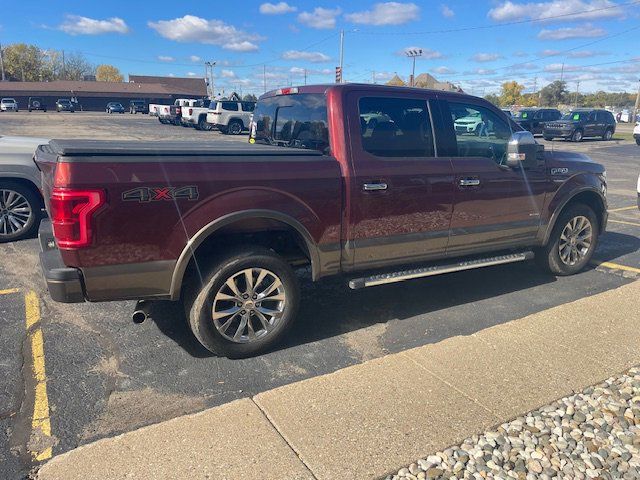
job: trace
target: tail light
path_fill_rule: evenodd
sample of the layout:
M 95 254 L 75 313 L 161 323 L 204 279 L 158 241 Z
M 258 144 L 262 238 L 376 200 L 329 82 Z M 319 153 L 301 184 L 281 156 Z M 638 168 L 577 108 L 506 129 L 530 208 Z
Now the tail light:
M 50 204 L 50 210 L 55 238 L 60 248 L 79 248 L 88 246 L 92 243 L 93 225 L 93 218 L 95 214 L 106 202 L 104 190 L 69 190 L 58 188 L 54 188 L 51 195 Z
M 191 107 L 188 111 L 188 114 L 191 115 L 193 114 L 193 110 Z
M 181 107 L 179 106 L 177 107 L 176 108 L 176 113 L 179 114 L 181 113 Z

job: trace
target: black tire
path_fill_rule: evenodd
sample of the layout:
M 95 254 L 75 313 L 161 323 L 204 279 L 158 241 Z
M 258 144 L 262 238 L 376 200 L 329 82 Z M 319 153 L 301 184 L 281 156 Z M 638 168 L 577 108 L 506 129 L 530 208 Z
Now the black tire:
M 576 130 L 575 130 L 571 136 L 571 141 L 574 142 L 581 142 L 583 138 L 583 134 L 582 130 L 578 129 Z
M 242 133 L 243 129 L 243 125 L 241 121 L 237 120 L 232 120 L 229 124 L 227 128 L 227 133 L 231 135 L 239 135 Z
M 0 180 L 0 190 L 10 190 L 19 193 L 28 203 L 32 213 L 31 217 L 20 231 L 13 234 L 3 234 L 0 226 L 0 243 L 15 241 L 34 236 L 39 225 L 41 217 L 42 200 L 36 190 L 22 183 L 9 180 Z
M 546 246 L 539 249 L 535 252 L 536 263 L 545 271 L 560 276 L 572 275 L 582 270 L 590 261 L 597 246 L 600 228 L 597 216 L 589 206 L 579 203 L 568 205 L 561 213 L 552 231 Z M 591 225 L 592 236 L 592 240 L 586 253 L 574 265 L 569 265 L 562 260 L 560 254 L 560 244 L 562 234 L 565 228 L 571 220 L 577 217 L 584 217 L 588 219 Z
M 224 134 L 227 134 L 228 132 L 227 127 L 225 126 L 220 126 L 219 128 L 218 126 L 218 131 Z
M 32 112 L 32 109 L 28 109 L 28 112 Z
M 636 144 L 640 146 L 640 138 L 636 138 Z
M 196 129 L 204 131 L 208 131 L 212 129 L 212 126 L 206 122 L 206 116 L 201 116 L 196 126 Z
M 45 112 L 46 114 L 47 110 L 46 107 L 45 109 L 44 107 L 43 112 Z
M 553 141 L 553 138 L 555 137 L 547 136 L 543 136 L 544 140 L 549 141 Z
M 605 141 L 609 141 L 611 140 L 613 136 L 613 132 L 612 129 L 608 128 L 609 129 L 606 129 L 602 137 L 603 140 Z
M 236 248 L 219 257 L 212 265 L 201 284 L 193 279 L 185 288 L 183 299 L 188 324 L 196 339 L 207 349 L 216 355 L 237 358 L 257 355 L 270 349 L 282 340 L 294 322 L 300 300 L 300 290 L 297 277 L 289 264 L 271 250 L 258 246 L 246 246 Z M 249 268 L 261 268 L 273 273 L 280 279 L 286 299 L 281 316 L 273 327 L 260 337 L 244 343 L 239 343 L 225 337 L 216 327 L 212 318 L 215 296 L 233 276 Z M 248 321 L 259 327 L 258 317 L 252 316 Z M 239 328 L 232 324 L 228 328 Z M 245 329 L 249 335 L 248 325 Z M 243 304 L 240 308 L 245 308 Z

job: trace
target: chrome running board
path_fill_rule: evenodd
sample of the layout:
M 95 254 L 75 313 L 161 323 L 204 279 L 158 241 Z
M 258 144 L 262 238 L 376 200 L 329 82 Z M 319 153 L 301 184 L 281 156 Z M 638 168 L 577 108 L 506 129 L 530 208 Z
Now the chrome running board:
M 477 259 L 461 261 L 456 263 L 447 264 L 389 273 L 354 279 L 349 281 L 349 287 L 352 289 L 359 289 L 374 286 L 399 282 L 413 279 L 467 270 L 497 265 L 519 262 L 532 259 L 534 255 L 532 251 L 521 252 Z

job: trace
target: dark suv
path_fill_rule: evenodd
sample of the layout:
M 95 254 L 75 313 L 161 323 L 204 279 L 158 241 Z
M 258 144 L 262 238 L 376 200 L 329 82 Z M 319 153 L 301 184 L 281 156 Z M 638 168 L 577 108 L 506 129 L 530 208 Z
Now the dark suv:
M 587 137 L 600 137 L 604 140 L 611 140 L 616 128 L 615 118 L 611 112 L 605 110 L 595 109 L 576 109 L 565 115 L 558 121 L 547 123 L 543 130 L 543 136 L 545 140 L 552 140 L 558 137 L 578 142 Z
M 131 100 L 130 102 L 129 109 L 129 113 L 131 114 L 135 114 L 139 113 L 148 114 L 148 106 L 145 101 L 141 100 Z
M 559 120 L 562 116 L 561 112 L 557 109 L 545 108 L 537 108 L 533 109 L 523 109 L 518 112 L 514 119 L 521 127 L 535 135 L 543 133 L 544 126 L 546 122 Z
M 41 110 L 45 112 L 47 111 L 47 107 L 42 97 L 29 97 L 28 102 L 28 111 L 30 112 L 33 110 Z
M 56 102 L 56 111 L 59 112 L 64 111 L 68 111 L 72 113 L 75 112 L 75 107 L 73 103 L 72 103 L 70 99 L 66 99 L 62 98 L 64 99 L 58 99 Z

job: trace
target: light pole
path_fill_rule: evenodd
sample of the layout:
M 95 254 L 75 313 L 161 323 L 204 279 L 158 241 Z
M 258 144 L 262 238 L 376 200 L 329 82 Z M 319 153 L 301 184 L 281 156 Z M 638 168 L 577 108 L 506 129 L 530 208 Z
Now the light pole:
M 415 81 L 415 65 L 416 57 L 422 56 L 424 50 L 420 49 L 412 49 L 405 51 L 406 55 L 410 58 L 412 58 L 412 72 L 410 80 L 410 86 L 414 87 Z
M 640 78 L 639 81 L 638 92 L 637 94 L 634 109 L 634 117 L 632 118 L 632 122 L 635 123 L 635 122 L 640 110 Z
M 577 81 L 576 89 L 575 100 L 575 107 L 576 109 L 578 105 L 578 101 L 579 89 L 580 81 Z
M 212 100 L 215 99 L 215 91 L 213 79 L 213 69 L 216 64 L 216 61 L 206 61 L 205 64 L 207 68 L 206 71 L 207 71 L 207 76 L 209 76 L 209 72 L 207 69 L 210 69 L 210 82 L 209 82 L 211 90 L 211 95 L 210 95 Z

